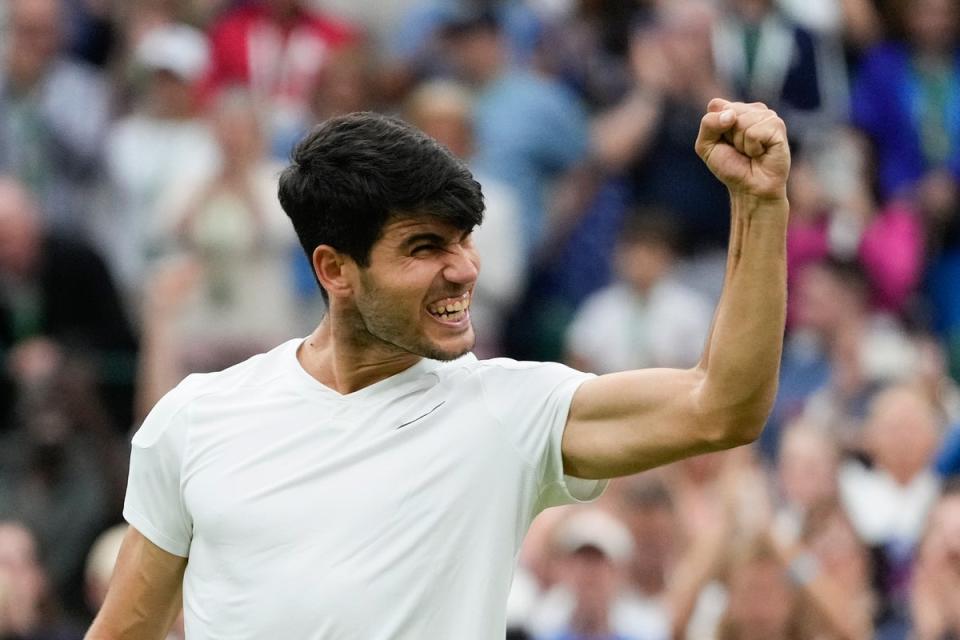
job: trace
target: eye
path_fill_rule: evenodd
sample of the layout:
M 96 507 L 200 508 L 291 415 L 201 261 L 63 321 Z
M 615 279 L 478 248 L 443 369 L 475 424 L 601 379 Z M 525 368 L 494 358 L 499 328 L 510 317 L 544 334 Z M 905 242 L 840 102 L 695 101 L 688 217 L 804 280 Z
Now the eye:
M 421 244 L 414 247 L 411 251 L 411 255 L 417 256 L 435 252 L 440 250 L 441 248 L 439 245 L 430 243 L 432 244 Z

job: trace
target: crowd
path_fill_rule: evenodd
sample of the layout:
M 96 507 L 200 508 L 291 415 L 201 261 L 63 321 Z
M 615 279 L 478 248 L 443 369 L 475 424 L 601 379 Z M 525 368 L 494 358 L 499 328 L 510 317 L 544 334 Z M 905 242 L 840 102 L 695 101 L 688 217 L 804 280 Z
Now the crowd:
M 692 151 L 700 117 L 712 96 L 767 103 L 786 120 L 793 150 L 788 241 L 789 309 L 778 398 L 761 440 L 750 448 L 698 457 L 613 482 L 598 504 L 549 510 L 538 518 L 525 543 L 510 600 L 508 637 L 559 640 L 960 638 L 960 2 L 948 0 L 402 0 L 388 29 L 350 18 L 317 0 L 6 0 L 0 14 L 0 640 L 78 639 L 101 601 L 119 541 L 129 436 L 157 400 L 189 372 L 220 369 L 312 328 L 324 310 L 311 270 L 276 199 L 277 175 L 300 136 L 328 116 L 371 109 L 408 119 L 465 160 L 484 188 L 487 219 L 474 235 L 485 266 L 471 305 L 479 355 L 562 361 L 595 374 L 640 367 L 690 367 L 700 356 L 722 280 L 729 221 L 727 194 Z

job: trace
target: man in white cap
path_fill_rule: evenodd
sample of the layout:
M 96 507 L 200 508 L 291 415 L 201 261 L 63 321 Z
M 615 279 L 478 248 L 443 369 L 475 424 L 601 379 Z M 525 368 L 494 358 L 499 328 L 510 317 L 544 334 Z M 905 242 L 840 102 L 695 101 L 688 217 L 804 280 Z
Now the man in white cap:
M 186 25 L 172 24 L 160 26 L 147 33 L 134 52 L 135 70 L 143 81 L 142 99 L 132 114 L 118 121 L 110 131 L 106 147 L 107 169 L 115 210 L 98 232 L 103 248 L 125 288 L 133 291 L 141 289 L 147 251 L 145 232 L 148 228 L 158 198 L 177 177 L 204 172 L 216 163 L 216 145 L 208 125 L 198 114 L 199 83 L 206 74 L 209 64 L 209 48 L 204 34 Z
M 628 528 L 620 519 L 601 509 L 592 507 L 576 511 L 558 525 L 553 539 L 558 553 L 558 583 L 547 592 L 530 617 L 529 626 L 536 636 L 556 640 L 620 640 L 624 638 L 641 637 L 651 639 L 668 637 L 669 624 L 661 612 L 632 597 L 626 587 L 625 570 L 634 552 L 634 544 Z

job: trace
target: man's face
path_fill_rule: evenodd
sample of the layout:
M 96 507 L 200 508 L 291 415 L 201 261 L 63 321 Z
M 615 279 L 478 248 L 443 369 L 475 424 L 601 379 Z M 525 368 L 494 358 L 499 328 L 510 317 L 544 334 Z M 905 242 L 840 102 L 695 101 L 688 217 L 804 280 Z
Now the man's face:
M 382 237 L 372 246 L 369 267 L 360 268 L 353 299 L 361 331 L 381 343 L 424 357 L 441 360 L 453 360 L 474 348 L 475 337 L 469 314 L 469 305 L 478 274 L 480 261 L 469 232 L 443 221 L 428 218 L 422 219 L 401 219 L 387 224 Z

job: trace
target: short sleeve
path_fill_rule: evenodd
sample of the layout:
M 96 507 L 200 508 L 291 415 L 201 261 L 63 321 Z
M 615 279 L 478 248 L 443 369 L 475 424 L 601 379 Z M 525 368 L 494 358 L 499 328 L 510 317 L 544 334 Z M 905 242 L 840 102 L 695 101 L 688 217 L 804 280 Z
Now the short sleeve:
M 563 469 L 561 443 L 574 393 L 582 383 L 593 376 L 556 363 L 525 363 L 504 359 L 490 360 L 482 375 L 485 403 L 510 435 L 523 458 L 529 463 L 536 477 L 538 495 L 536 512 L 551 506 L 594 500 L 599 497 L 606 486 L 606 480 L 588 480 L 565 475 Z
M 173 399 L 176 392 L 172 392 L 158 403 L 133 438 L 128 483 L 123 512 L 124 518 L 148 539 L 167 552 L 183 557 L 188 557 L 192 533 L 192 520 L 184 504 L 181 483 L 181 471 L 187 433 L 184 403 Z

